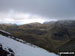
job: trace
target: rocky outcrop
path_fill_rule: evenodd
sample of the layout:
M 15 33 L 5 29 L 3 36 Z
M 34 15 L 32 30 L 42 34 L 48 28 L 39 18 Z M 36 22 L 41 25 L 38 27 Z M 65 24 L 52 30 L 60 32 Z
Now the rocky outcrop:
M 3 49 L 2 45 L 0 43 L 0 56 L 9 56 L 7 55 L 12 56 L 14 56 L 13 52 L 14 54 L 13 50 L 9 49 L 10 52 L 7 51 Z

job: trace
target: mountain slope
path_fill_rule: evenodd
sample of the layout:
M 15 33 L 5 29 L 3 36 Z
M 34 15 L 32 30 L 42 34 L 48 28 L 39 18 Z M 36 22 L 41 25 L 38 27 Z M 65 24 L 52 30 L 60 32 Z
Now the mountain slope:
M 73 39 L 61 46 L 57 48 L 59 51 L 65 51 L 70 52 L 68 51 L 73 52 L 74 51 L 75 53 L 75 38 L 73 38 Z
M 70 41 L 71 42 L 70 40 L 74 38 L 75 38 L 75 21 L 71 20 L 70 21 L 64 20 L 63 21 L 49 22 L 45 24 L 46 23 L 42 24 L 34 23 L 30 24 L 20 25 L 3 25 L 5 24 L 1 25 L 3 24 L 0 25 L 0 29 L 2 29 L 6 31 L 11 33 L 15 38 L 18 38 L 30 43 L 36 45 L 49 51 L 52 52 L 59 53 L 57 52 L 61 50 L 57 49 L 59 50 L 56 49 L 62 46 Z M 62 49 L 65 50 L 65 48 Z M 71 45 L 70 43 L 69 45 Z
M 25 44 L 19 42 L 10 38 L 9 37 L 11 36 L 7 37 L 6 37 L 0 34 L 0 43 L 2 46 L 2 48 L 10 53 L 8 49 L 11 48 L 9 49 L 13 50 L 15 56 L 32 56 L 30 55 L 35 56 L 58 56 L 52 53 L 50 53 L 43 49 L 42 48 L 36 47 L 35 48 Z

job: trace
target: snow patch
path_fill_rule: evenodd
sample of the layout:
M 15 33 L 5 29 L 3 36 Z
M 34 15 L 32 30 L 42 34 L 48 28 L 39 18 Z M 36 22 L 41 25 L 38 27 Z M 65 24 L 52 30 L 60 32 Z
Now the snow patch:
M 17 41 L 10 38 L 6 37 L 2 35 L 0 35 L 0 44 L 2 44 L 3 48 L 8 51 L 9 47 L 12 51 L 13 50 L 15 56 L 59 56 L 55 54 L 54 53 L 50 53 L 43 49 L 42 48 L 36 47 L 35 48 L 30 46 Z M 10 55 L 9 54 L 9 56 L 10 56 Z

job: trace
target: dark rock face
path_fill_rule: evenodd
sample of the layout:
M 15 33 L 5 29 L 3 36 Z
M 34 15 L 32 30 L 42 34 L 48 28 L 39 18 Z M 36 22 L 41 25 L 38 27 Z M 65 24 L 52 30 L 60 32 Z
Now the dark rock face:
M 42 35 L 46 33 L 47 33 L 47 31 L 43 31 L 34 29 L 32 30 L 28 30 L 24 31 L 30 34 L 33 34 Z
M 51 30 L 51 38 L 55 40 L 64 40 L 67 39 L 65 40 L 70 39 L 74 38 L 75 34 L 75 21 L 57 21 L 54 25 Z
M 10 53 L 4 50 L 3 49 L 1 44 L 0 47 L 0 56 L 6 56 L 11 55 L 9 56 L 14 56 L 13 52 L 14 53 L 13 51 L 11 52 Z M 9 52 L 11 50 L 10 48 Z
M 59 40 L 61 40 L 70 39 L 70 35 L 68 31 L 66 30 L 61 30 L 63 31 L 58 31 L 55 33 L 53 33 L 53 35 L 52 39 Z

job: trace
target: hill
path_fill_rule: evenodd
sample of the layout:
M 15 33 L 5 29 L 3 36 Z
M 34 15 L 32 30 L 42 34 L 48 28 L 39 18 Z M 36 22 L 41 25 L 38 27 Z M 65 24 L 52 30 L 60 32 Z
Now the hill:
M 59 48 L 64 45 L 67 45 L 67 43 L 71 42 L 72 39 L 75 38 L 74 35 L 75 37 L 75 21 L 71 20 L 66 21 L 68 20 L 63 21 L 65 20 L 62 21 L 58 21 L 54 22 L 50 23 L 52 22 L 46 24 L 34 23 L 30 24 L 18 25 L 13 24 L 15 25 L 10 25 L 0 24 L 0 29 L 4 30 L 11 33 L 15 38 L 15 39 L 18 38 L 30 43 L 36 45 L 45 49 L 51 52 L 53 52 L 57 53 L 61 50 L 57 48 Z M 65 50 L 65 48 L 62 49 Z M 73 48 L 72 50 L 74 51 Z
M 49 52 L 43 49 L 36 46 L 31 46 L 17 41 L 11 38 L 8 37 L 12 37 L 10 35 L 7 37 L 6 35 L 2 35 L 0 32 L 0 56 L 57 56 L 57 55 L 53 53 L 49 53 Z M 8 33 L 2 32 L 6 34 Z

